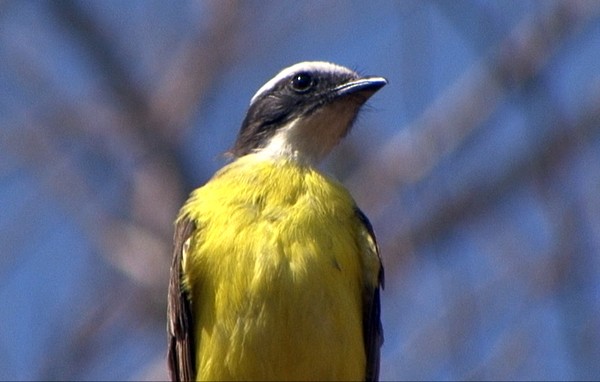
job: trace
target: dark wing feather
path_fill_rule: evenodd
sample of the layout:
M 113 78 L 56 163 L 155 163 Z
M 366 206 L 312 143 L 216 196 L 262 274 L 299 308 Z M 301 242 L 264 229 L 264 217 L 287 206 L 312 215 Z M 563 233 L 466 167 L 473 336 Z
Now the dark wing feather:
M 168 345 L 168 364 L 171 381 L 190 381 L 195 379 L 195 358 L 193 322 L 190 299 L 187 293 L 182 287 L 182 257 L 185 243 L 196 228 L 192 220 L 185 218 L 177 223 L 174 236 L 174 250 L 170 274 L 170 279 L 168 295 L 168 315 L 167 319 Z
M 375 243 L 377 255 L 380 263 L 380 269 L 378 277 L 378 286 L 374 288 L 365 287 L 363 301 L 363 332 L 367 362 L 365 381 L 377 381 L 379 377 L 380 359 L 380 349 L 383 343 L 383 330 L 380 317 L 380 293 L 379 289 L 384 287 L 384 273 L 374 232 L 370 222 L 363 212 L 357 208 L 356 211 L 358 217 Z

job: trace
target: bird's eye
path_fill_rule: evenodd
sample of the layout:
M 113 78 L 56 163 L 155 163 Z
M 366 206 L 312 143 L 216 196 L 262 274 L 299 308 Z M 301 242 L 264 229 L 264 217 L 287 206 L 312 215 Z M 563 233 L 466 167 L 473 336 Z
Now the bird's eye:
M 311 89 L 314 84 L 313 78 L 310 74 L 306 73 L 298 73 L 292 77 L 291 81 L 291 85 L 293 89 L 297 92 L 305 92 Z

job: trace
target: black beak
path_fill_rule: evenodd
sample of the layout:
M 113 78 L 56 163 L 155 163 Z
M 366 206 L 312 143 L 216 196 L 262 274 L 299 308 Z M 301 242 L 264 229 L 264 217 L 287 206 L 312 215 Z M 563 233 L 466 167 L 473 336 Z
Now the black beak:
M 377 91 L 387 84 L 387 80 L 382 77 L 365 77 L 345 83 L 333 89 L 333 93 L 334 93 L 336 97 L 340 97 L 359 93 L 368 97 L 372 95 Z

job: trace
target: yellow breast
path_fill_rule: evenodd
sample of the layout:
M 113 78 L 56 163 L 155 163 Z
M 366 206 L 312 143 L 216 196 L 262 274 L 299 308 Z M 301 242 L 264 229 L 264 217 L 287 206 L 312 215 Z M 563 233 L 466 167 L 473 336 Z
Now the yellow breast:
M 366 362 L 362 328 L 362 294 L 364 282 L 376 283 L 376 273 L 368 281 L 363 280 L 363 229 L 357 218 L 353 200 L 341 185 L 310 168 L 287 161 L 264 160 L 255 155 L 248 155 L 225 167 L 206 185 L 196 190 L 183 208 L 181 214 L 194 220 L 198 229 L 192 236 L 183 259 L 184 284 L 191 295 L 196 345 L 196 368 L 199 380 L 243 380 L 364 380 Z

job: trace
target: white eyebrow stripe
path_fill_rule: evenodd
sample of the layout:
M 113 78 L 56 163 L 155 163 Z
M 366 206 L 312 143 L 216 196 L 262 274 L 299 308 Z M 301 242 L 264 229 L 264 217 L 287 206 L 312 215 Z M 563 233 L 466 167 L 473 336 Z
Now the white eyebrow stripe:
M 282 70 L 274 77 L 264 84 L 255 94 L 251 99 L 250 104 L 251 106 L 256 99 L 266 92 L 274 88 L 276 84 L 280 82 L 283 79 L 290 76 L 295 73 L 306 71 L 333 72 L 353 74 L 356 73 L 347 68 L 333 63 L 320 61 L 308 61 L 295 64 Z

